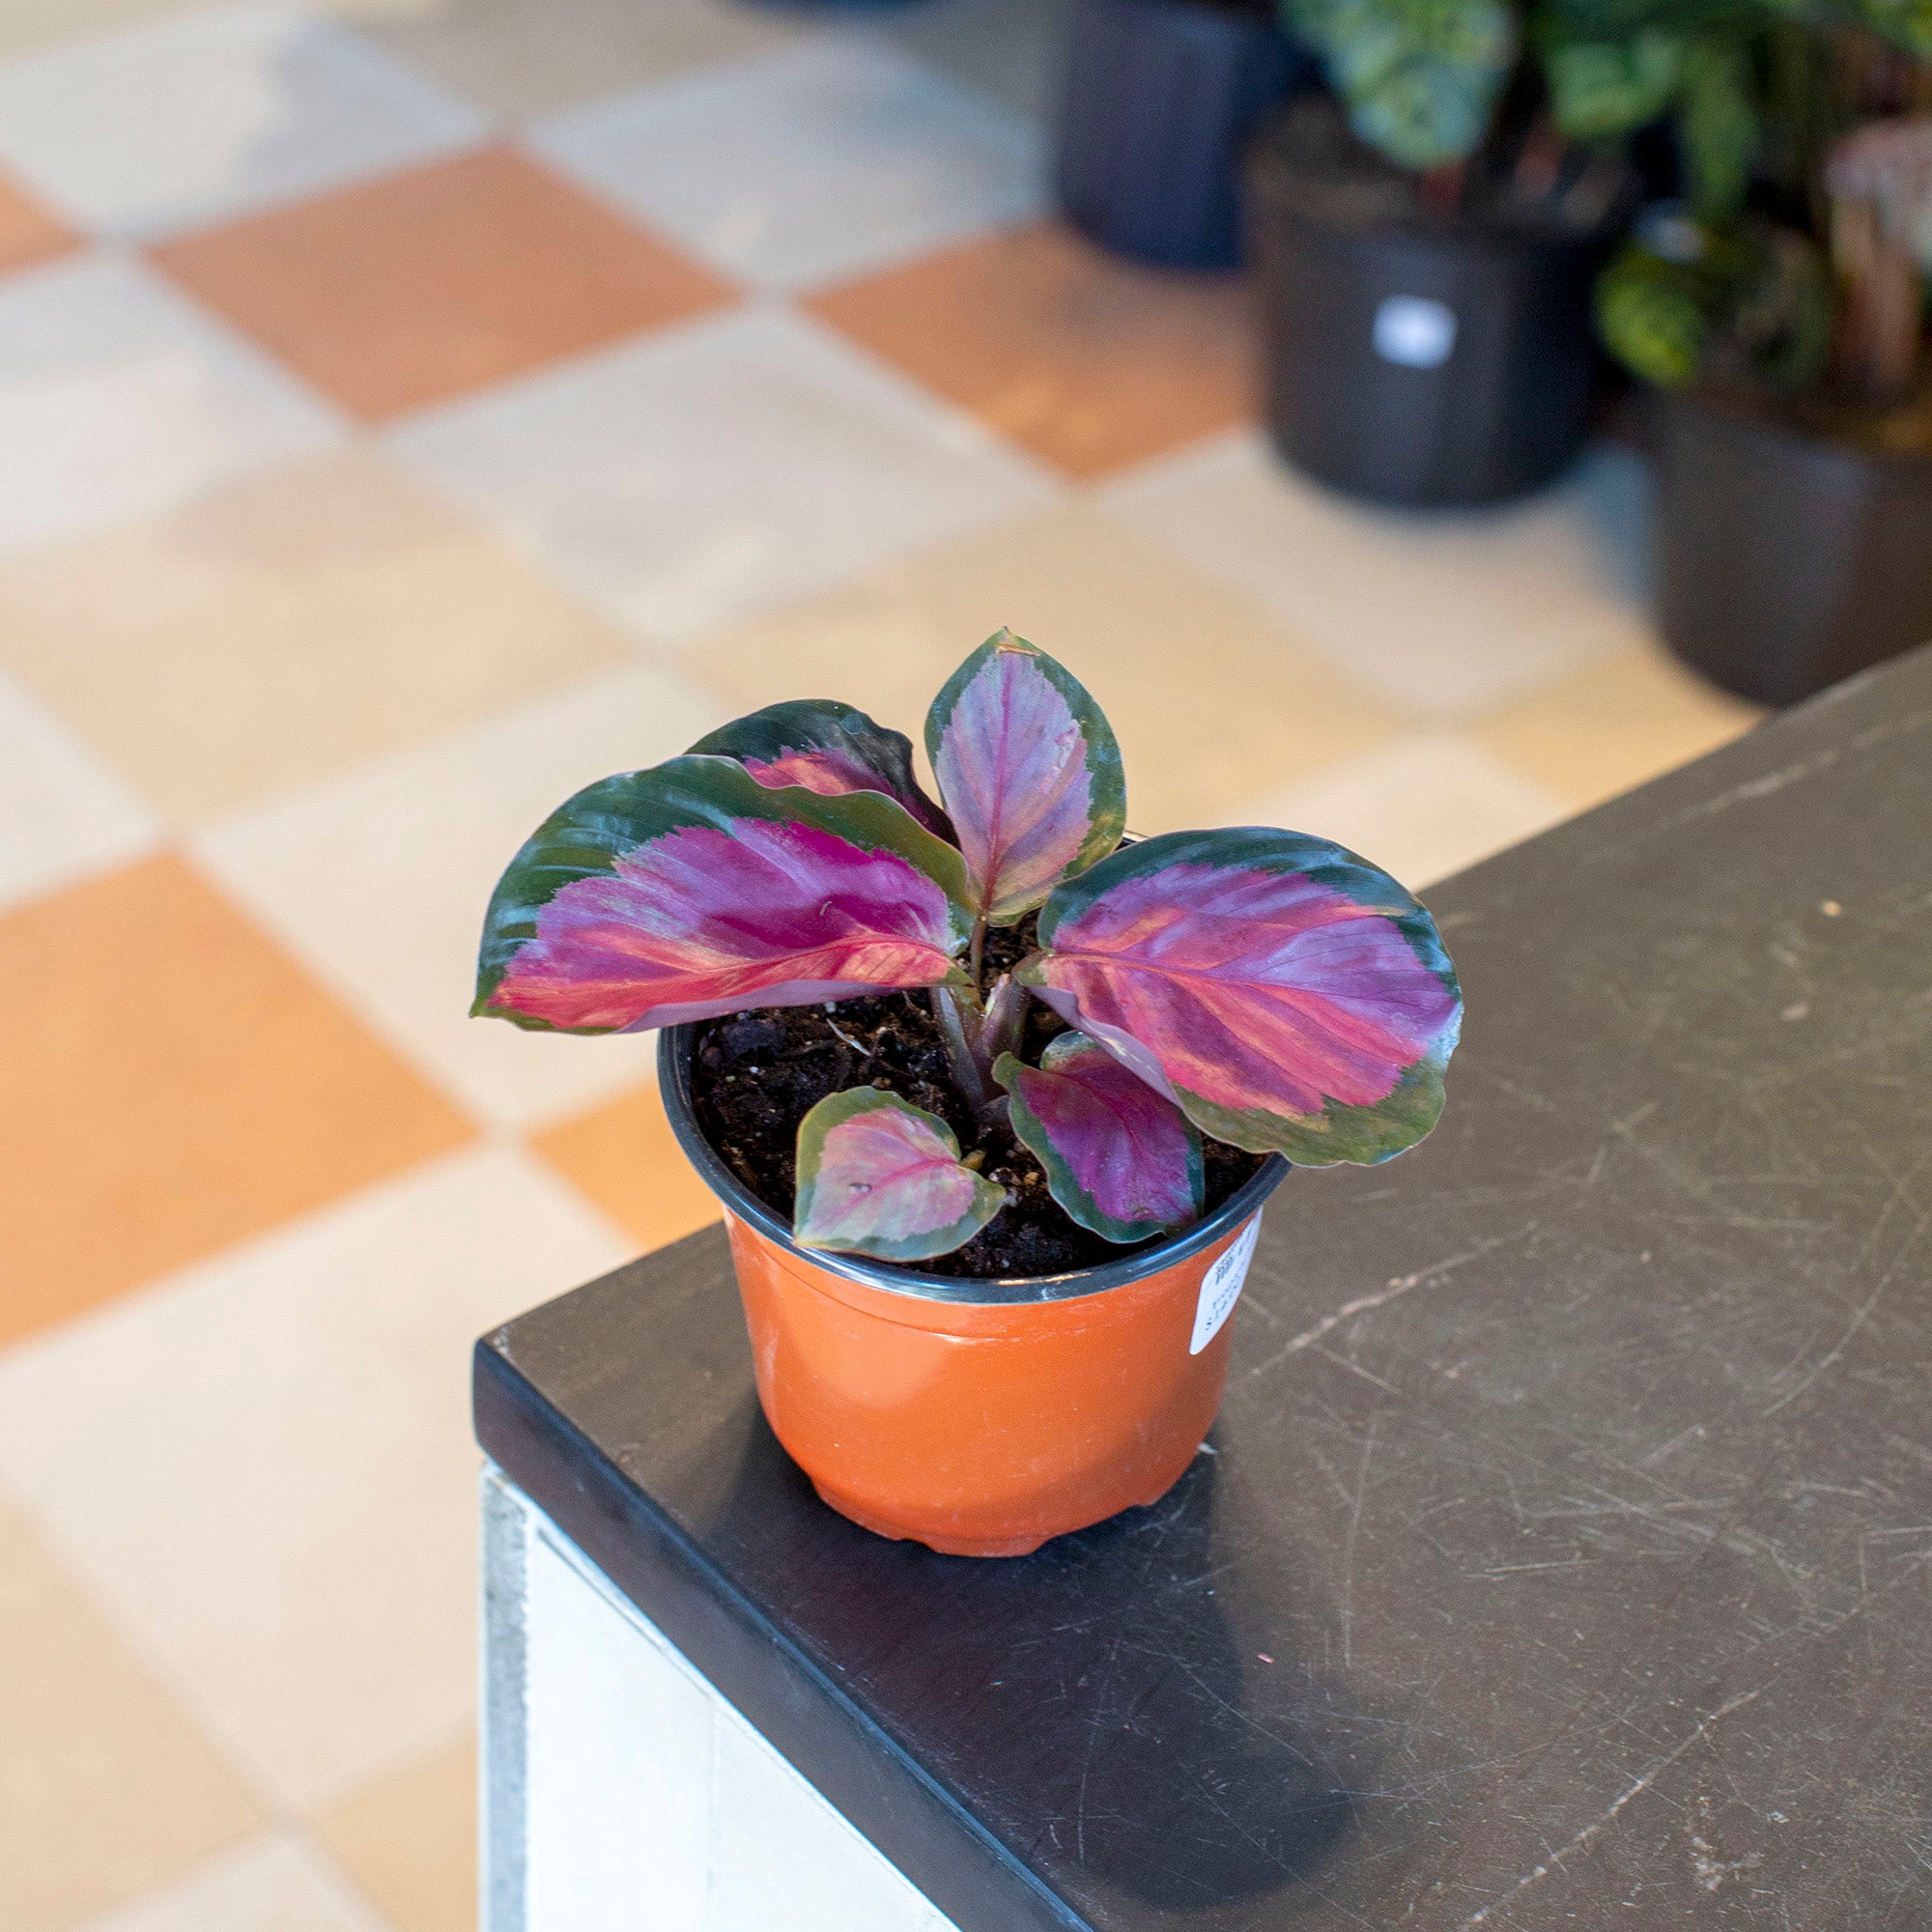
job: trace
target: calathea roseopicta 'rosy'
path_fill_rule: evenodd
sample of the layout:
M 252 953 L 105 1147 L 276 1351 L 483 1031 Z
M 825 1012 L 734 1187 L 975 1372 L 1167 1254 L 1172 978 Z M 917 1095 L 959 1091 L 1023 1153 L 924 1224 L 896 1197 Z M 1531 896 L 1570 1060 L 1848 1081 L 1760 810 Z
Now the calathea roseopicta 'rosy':
M 1133 1242 L 1197 1220 L 1203 1203 L 1204 1172 L 1200 1136 L 1186 1117 L 1097 1041 L 1075 1030 L 1049 1040 L 1037 1069 L 1005 1053 L 991 1070 L 1009 1094 L 1012 1129 L 1041 1163 L 1054 1200 L 1080 1225 L 1116 1242 Z
M 762 784 L 772 789 L 796 784 L 827 796 L 873 789 L 895 799 L 926 829 L 948 838 L 952 835 L 944 815 L 921 788 L 912 768 L 912 743 L 901 733 L 882 727 L 857 708 L 831 700 L 794 700 L 769 706 L 709 733 L 691 748 L 693 753 L 724 755 L 739 761 Z
M 994 1126 L 1003 1109 L 1070 1218 L 1119 1243 L 1186 1225 L 1202 1210 L 1200 1133 L 1310 1165 L 1384 1160 L 1419 1140 L 1435 1121 L 1462 1011 L 1455 975 L 1428 913 L 1384 871 L 1324 840 L 1261 827 L 1170 835 L 1126 844 L 1120 752 L 1099 708 L 1069 671 L 1004 631 L 975 652 L 944 687 L 925 723 L 941 805 L 919 789 L 907 741 L 848 706 L 816 700 L 776 704 L 707 736 L 687 755 L 580 791 L 542 826 L 503 874 L 486 921 L 475 1009 L 534 1028 L 582 1033 L 633 1031 L 760 1007 L 798 1006 L 895 990 L 928 990 L 955 1070 L 965 1118 Z M 998 1207 L 944 1124 L 873 1088 L 828 1096 L 810 1114 L 814 1176 L 835 1156 L 839 1191 L 805 1184 L 807 1132 L 800 1126 L 797 1238 L 895 1260 L 929 1259 L 967 1239 Z M 982 984 L 983 935 L 1037 910 L 1037 946 L 1007 980 Z M 1050 1042 L 1036 1068 L 1011 1054 L 1031 994 L 1077 1030 Z
M 965 860 L 973 908 L 993 924 L 1009 924 L 1042 902 L 1058 881 L 1095 863 L 1119 844 L 1125 823 L 1124 782 L 1117 741 L 1096 704 L 1065 668 L 1024 640 L 1002 631 L 969 657 L 944 687 L 929 711 L 924 741 Z
M 1003 1190 L 962 1162 L 959 1141 L 944 1121 L 891 1093 L 868 1086 L 830 1094 L 809 1110 L 798 1129 L 795 1237 L 803 1247 L 864 1253 L 882 1260 L 904 1262 L 927 1259 L 952 1251 L 980 1231 L 1006 1204 Z
M 1264 828 L 1167 835 L 1134 843 L 1054 892 L 1038 920 L 1039 950 L 1015 974 L 1074 1025 L 1098 1038 L 1213 1137 L 1255 1151 L 1278 1151 L 1301 1165 L 1380 1161 L 1411 1145 L 1432 1127 L 1441 1108 L 1443 1069 L 1460 1033 L 1461 998 L 1454 974 L 1429 913 L 1387 875 L 1330 842 Z
M 590 786 L 565 803 L 526 845 L 499 881 L 485 923 L 475 1009 L 531 1028 L 582 1033 L 634 1032 L 761 1006 L 808 1004 L 887 989 L 964 982 L 956 956 L 969 933 L 963 868 L 955 851 L 914 822 L 903 807 L 875 790 L 826 796 L 801 786 L 768 789 L 728 757 L 691 754 Z

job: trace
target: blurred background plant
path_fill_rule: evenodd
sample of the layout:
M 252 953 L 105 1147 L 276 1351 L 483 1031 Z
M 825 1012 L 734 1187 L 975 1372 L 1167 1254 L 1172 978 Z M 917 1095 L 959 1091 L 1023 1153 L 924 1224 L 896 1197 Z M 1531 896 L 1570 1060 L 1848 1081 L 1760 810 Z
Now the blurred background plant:
M 1885 0 L 1825 5 L 1758 3 L 1714 11 L 1697 43 L 1728 72 L 1726 108 L 1683 115 L 1683 201 L 1653 207 L 1605 274 L 1598 298 L 1601 328 L 1613 355 L 1638 376 L 1662 387 L 1745 391 L 1797 412 L 1833 433 L 1902 447 L 1932 448 L 1932 420 L 1923 406 L 1925 291 L 1932 269 L 1932 6 L 1903 7 Z

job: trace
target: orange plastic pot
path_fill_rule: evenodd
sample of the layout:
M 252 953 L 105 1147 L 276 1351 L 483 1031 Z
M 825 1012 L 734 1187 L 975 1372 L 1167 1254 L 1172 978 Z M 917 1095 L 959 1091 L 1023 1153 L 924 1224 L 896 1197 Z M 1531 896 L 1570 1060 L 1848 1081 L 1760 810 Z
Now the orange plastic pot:
M 867 1529 L 954 1554 L 1008 1557 L 1165 1494 L 1193 1460 L 1220 1404 L 1232 1333 L 1232 1315 L 1262 1205 L 1289 1170 L 1277 1157 L 1195 1228 L 1104 1265 L 1055 1277 L 973 1281 L 797 1247 L 784 1221 L 744 1188 L 697 1130 L 687 1077 L 694 1028 L 673 1028 L 661 1040 L 661 1076 L 668 1114 L 685 1151 L 724 1203 L 763 1409 L 777 1436 L 829 1505 Z

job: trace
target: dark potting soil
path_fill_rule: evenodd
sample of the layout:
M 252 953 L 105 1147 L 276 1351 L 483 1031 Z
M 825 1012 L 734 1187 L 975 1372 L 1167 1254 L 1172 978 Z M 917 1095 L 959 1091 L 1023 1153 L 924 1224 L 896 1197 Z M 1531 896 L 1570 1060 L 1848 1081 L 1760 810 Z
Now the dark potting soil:
M 1008 1191 L 1008 1205 L 977 1236 L 951 1254 L 913 1264 L 919 1271 L 980 1278 L 1053 1275 L 1123 1258 L 1152 1244 L 1115 1244 L 1080 1227 L 1052 1200 L 1041 1165 L 1003 1122 L 989 1125 L 977 1118 L 951 1081 L 943 1040 L 925 993 L 870 996 L 825 1007 L 756 1009 L 702 1023 L 695 1044 L 691 1085 L 698 1122 L 707 1139 L 751 1192 L 789 1222 L 795 1205 L 795 1132 L 810 1107 L 833 1093 L 867 1084 L 885 1089 L 947 1121 L 965 1154 L 980 1153 L 980 1170 Z M 1257 1172 L 1265 1157 L 1205 1139 L 1207 1210 L 1210 1212 Z M 1033 951 L 1033 920 L 987 935 L 988 980 Z M 1031 1063 L 1066 1023 L 1037 1000 L 1030 1004 L 1019 1057 Z
M 1492 143 L 1469 162 L 1457 205 L 1448 209 L 1431 205 L 1423 174 L 1399 166 L 1355 135 L 1340 103 L 1323 92 L 1302 93 L 1265 124 L 1255 145 L 1256 187 L 1264 207 L 1274 205 L 1331 228 L 1371 233 L 1391 228 L 1514 235 L 1525 240 L 1591 237 L 1611 224 L 1634 191 L 1634 180 L 1624 162 L 1581 149 L 1567 152 L 1547 182 L 1539 169 L 1522 169 L 1518 156 Z

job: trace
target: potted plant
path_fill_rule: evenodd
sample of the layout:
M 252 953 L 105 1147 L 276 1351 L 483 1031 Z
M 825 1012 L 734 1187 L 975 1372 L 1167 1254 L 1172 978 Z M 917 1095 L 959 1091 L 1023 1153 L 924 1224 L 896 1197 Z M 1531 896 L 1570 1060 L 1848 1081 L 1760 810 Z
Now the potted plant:
M 1652 210 L 1603 277 L 1598 309 L 1610 351 L 1659 391 L 1659 615 L 1663 635 L 1680 656 L 1720 686 L 1763 703 L 1791 703 L 1860 668 L 1932 638 L 1932 358 L 1926 351 L 1925 300 L 1932 269 L 1932 16 L 1875 1 L 1858 12 L 1763 7 L 1736 23 L 1748 83 L 1723 133 L 1732 195 Z
M 1242 256 L 1241 151 L 1257 122 L 1290 91 L 1306 69 L 1306 61 L 1277 25 L 1272 0 L 1073 0 L 1057 130 L 1053 177 L 1062 212 L 1077 230 L 1118 253 L 1158 265 L 1198 270 L 1233 269 Z
M 487 912 L 474 1010 L 532 1029 L 592 1034 L 662 1028 L 663 1093 L 682 1144 L 724 1203 L 765 1415 L 825 1501 L 868 1528 L 955 1553 L 1008 1555 L 1165 1493 L 1194 1457 L 1219 1404 L 1236 1300 L 1266 1198 L 1295 1165 L 1384 1161 L 1435 1123 L 1462 1010 L 1456 978 L 1429 914 L 1391 878 L 1340 846 L 1257 827 L 1124 839 L 1125 791 L 1115 736 L 1088 692 L 1054 659 L 1003 631 L 968 658 L 935 699 L 924 732 L 943 805 L 920 789 L 906 738 L 838 702 L 779 703 L 710 734 L 684 756 L 591 784 L 546 820 L 505 871 Z
M 1260 281 L 1268 416 L 1277 444 L 1294 465 L 1344 491 L 1401 504 L 1472 503 L 1510 497 L 1547 482 L 1576 455 L 1589 421 L 1600 365 L 1589 321 L 1592 280 L 1635 201 L 1626 149 L 1634 131 L 1674 108 L 1691 120 L 1710 111 L 1723 81 L 1716 68 L 1672 61 L 1642 19 L 1649 0 L 1536 0 L 1526 12 L 1505 0 L 1281 0 L 1287 16 L 1322 62 L 1333 93 L 1296 99 L 1264 130 L 1251 155 L 1252 248 Z

